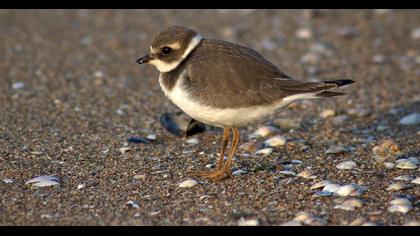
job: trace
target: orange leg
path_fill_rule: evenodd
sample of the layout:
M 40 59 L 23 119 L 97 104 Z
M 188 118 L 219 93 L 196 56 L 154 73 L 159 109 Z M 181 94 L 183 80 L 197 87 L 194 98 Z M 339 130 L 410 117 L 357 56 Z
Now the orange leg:
M 229 128 L 224 128 L 223 139 L 222 150 L 221 148 L 220 156 L 216 165 L 216 170 L 218 170 L 222 169 L 222 164 L 224 157 L 225 150 L 228 144 L 229 140 L 229 136 L 230 132 Z

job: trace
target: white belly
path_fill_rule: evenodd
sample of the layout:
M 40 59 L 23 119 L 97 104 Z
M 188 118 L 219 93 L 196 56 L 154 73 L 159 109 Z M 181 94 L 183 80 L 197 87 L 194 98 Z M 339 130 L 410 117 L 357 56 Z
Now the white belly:
M 305 98 L 309 98 L 313 96 L 313 94 L 302 94 L 289 96 L 280 101 L 273 104 L 262 106 L 256 106 L 236 108 L 225 108 L 227 109 L 216 108 L 203 104 L 197 101 L 192 100 L 187 92 L 179 85 L 183 80 L 179 79 L 170 92 L 163 85 L 159 77 L 160 84 L 166 96 L 176 105 L 188 115 L 197 120 L 210 125 L 222 127 L 240 127 L 261 119 L 271 114 L 280 109 L 285 107 L 292 102 L 298 99 Z

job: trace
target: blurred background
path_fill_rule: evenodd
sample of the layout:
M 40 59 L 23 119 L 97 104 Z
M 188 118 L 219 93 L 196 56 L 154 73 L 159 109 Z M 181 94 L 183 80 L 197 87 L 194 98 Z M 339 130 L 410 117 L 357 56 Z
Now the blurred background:
M 216 153 L 220 130 L 200 135 L 200 146 L 185 146 L 185 140 L 170 134 L 158 123 L 161 113 L 179 111 L 164 95 L 159 86 L 158 73 L 153 66 L 141 66 L 135 63 L 136 59 L 148 52 L 152 38 L 158 32 L 172 25 L 182 25 L 196 30 L 207 38 L 222 39 L 254 48 L 293 78 L 307 80 L 351 79 L 357 82 L 344 89 L 348 96 L 335 99 L 299 102 L 288 110 L 265 121 L 243 129 L 243 142 L 247 141 L 247 134 L 279 117 L 299 120 L 302 124 L 287 134 L 291 140 L 297 136 L 311 143 L 314 148 L 308 153 L 295 152 L 310 161 L 330 144 L 348 143 L 361 149 L 356 153 L 361 162 L 370 163 L 369 155 L 373 146 L 382 139 L 394 139 L 400 146 L 402 152 L 419 155 L 419 126 L 399 126 L 398 121 L 403 117 L 420 111 L 420 11 L 416 10 L 0 10 L 0 177 L 14 180 L 11 184 L 1 183 L 0 224 L 236 224 L 238 218 L 212 212 L 210 223 L 188 221 L 203 213 L 192 206 L 185 210 L 175 199 L 203 194 L 209 190 L 197 190 L 186 195 L 177 192 L 175 184 L 183 179 L 185 170 L 199 169 L 214 158 L 193 159 L 198 152 Z M 49 174 L 61 175 L 64 184 L 52 194 L 30 190 L 24 183 L 32 177 Z M 287 212 L 268 213 L 258 208 L 249 211 L 264 224 L 280 224 L 295 214 L 301 206 Z M 122 155 L 119 150 L 130 136 L 144 136 L 157 134 L 157 145 L 134 145 L 128 154 Z M 151 176 L 141 187 L 132 176 L 163 169 L 170 170 L 169 177 Z M 127 212 L 125 202 L 140 195 L 152 195 L 141 207 Z M 378 222 L 404 224 L 410 216 L 399 218 L 385 213 Z M 150 187 L 159 182 L 164 193 L 153 198 Z M 318 114 L 327 109 L 333 109 L 332 118 L 324 119 Z M 77 193 L 77 186 L 83 182 L 88 187 L 83 194 Z M 342 224 L 339 212 L 337 217 L 331 216 L 330 224 Z M 246 177 L 249 185 L 263 177 Z M 164 206 L 160 213 L 150 217 L 149 212 L 157 212 L 160 205 Z M 157 163 L 148 157 L 165 158 Z M 418 217 L 418 207 L 409 214 Z M 282 217 L 270 218 L 270 214 L 281 214 Z M 146 216 L 132 217 L 136 212 L 142 215 Z M 161 192 L 152 187 L 157 195 Z

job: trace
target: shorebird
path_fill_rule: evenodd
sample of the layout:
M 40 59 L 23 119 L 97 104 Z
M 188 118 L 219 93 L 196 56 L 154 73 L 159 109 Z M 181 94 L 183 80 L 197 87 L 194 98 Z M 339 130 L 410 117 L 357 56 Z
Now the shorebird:
M 142 64 L 146 63 L 153 65 L 160 71 L 159 82 L 164 94 L 183 111 L 193 118 L 207 124 L 223 128 L 223 139 L 220 154 L 215 169 L 211 171 L 193 172 L 194 175 L 214 180 L 218 180 L 231 176 L 231 169 L 235 152 L 239 142 L 240 134 L 238 128 L 243 127 L 282 110 L 293 102 L 303 99 L 323 98 L 344 95 L 344 93 L 329 90 L 355 82 L 351 80 L 338 80 L 311 82 L 293 79 L 274 65 L 253 49 L 226 41 L 205 38 L 194 30 L 179 26 L 172 26 L 158 33 L 153 39 L 150 49 L 150 53 L 138 59 L 137 63 Z M 234 135 L 227 159 L 224 164 L 224 154 L 230 138 L 230 129 Z

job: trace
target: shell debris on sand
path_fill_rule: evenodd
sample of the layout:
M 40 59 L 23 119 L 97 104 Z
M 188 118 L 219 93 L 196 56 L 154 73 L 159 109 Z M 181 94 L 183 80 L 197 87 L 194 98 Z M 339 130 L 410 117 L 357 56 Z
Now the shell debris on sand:
M 395 191 L 404 190 L 412 187 L 412 185 L 401 182 L 396 182 L 398 183 L 393 183 L 388 186 L 386 190 L 389 191 Z
M 413 176 L 405 175 L 400 175 L 402 176 L 395 177 L 394 180 L 405 181 L 410 181 L 414 179 L 414 178 Z
M 309 213 L 305 212 L 299 212 L 295 217 L 293 220 L 293 221 L 300 222 L 307 225 L 315 226 L 319 226 L 327 224 L 327 221 L 321 218 L 315 216 Z
M 318 177 L 314 175 L 316 173 L 312 170 L 306 169 L 302 171 L 297 174 L 296 176 L 301 177 L 307 179 L 314 179 Z
M 393 212 L 408 213 L 413 207 L 411 203 L 408 199 L 404 198 L 396 198 L 389 202 L 390 205 L 387 210 L 392 213 Z
M 265 156 L 271 154 L 273 152 L 273 148 L 265 148 L 261 149 L 254 153 L 257 155 L 261 155 Z
M 357 164 L 353 161 L 346 161 L 344 162 L 343 162 L 337 165 L 336 167 L 339 169 L 344 169 L 348 170 L 353 169 L 357 167 Z
M 257 219 L 245 219 L 242 217 L 241 217 L 238 222 L 238 226 L 257 226 L 259 223 Z
M 396 163 L 395 167 L 401 169 L 416 169 L 417 167 L 416 163 L 415 162 L 415 161 L 409 159 L 401 158 L 394 162 Z
M 361 187 L 356 184 L 347 184 L 349 185 L 345 185 L 339 188 L 335 191 L 335 194 L 339 196 L 361 196 L 365 190 L 365 189 Z
M 266 140 L 264 143 L 266 147 L 275 147 L 282 146 L 286 144 L 286 138 L 280 135 L 276 135 Z
M 310 187 L 311 190 L 323 187 L 329 184 L 331 184 L 331 182 L 327 180 L 324 180 L 320 181 L 316 183 Z
M 420 184 L 420 177 L 419 177 L 415 178 L 415 179 L 411 181 L 411 183 L 418 184 Z
M 26 182 L 27 186 L 28 184 L 32 184 L 32 186 L 39 187 L 44 187 L 56 185 L 59 185 L 59 178 L 54 176 L 38 176 L 40 177 L 36 177 Z
M 182 188 L 189 188 L 193 187 L 199 183 L 195 180 L 191 179 L 188 180 L 186 180 L 180 183 L 178 186 Z
M 341 204 L 334 207 L 336 209 L 340 209 L 344 210 L 351 211 L 355 210 L 355 208 L 361 208 L 363 206 L 363 202 L 359 199 L 353 198 L 351 198 L 345 201 Z
M 333 146 L 329 148 L 325 151 L 325 154 L 339 154 L 349 152 L 349 149 L 343 146 L 339 145 L 337 146 Z
M 320 114 L 320 115 L 322 118 L 326 118 L 331 117 L 335 115 L 335 111 L 331 109 L 325 109 L 327 110 L 323 110 Z
M 123 154 L 125 154 L 125 153 L 130 151 L 133 150 L 129 147 L 122 147 L 118 150 Z
M 263 126 L 259 128 L 252 134 L 251 133 L 251 137 L 265 137 L 273 135 L 279 132 L 280 130 L 278 128 L 271 126 Z

